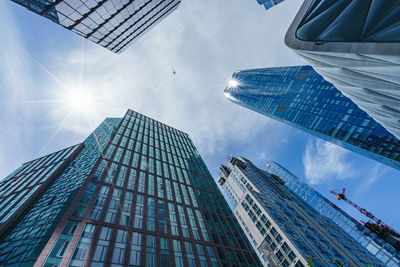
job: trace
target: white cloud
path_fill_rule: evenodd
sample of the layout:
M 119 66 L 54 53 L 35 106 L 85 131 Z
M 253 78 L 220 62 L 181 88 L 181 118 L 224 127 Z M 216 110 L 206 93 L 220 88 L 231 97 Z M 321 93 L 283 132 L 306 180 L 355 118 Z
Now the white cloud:
M 53 112 L 54 122 L 65 130 L 77 131 L 85 135 L 92 129 L 106 116 L 121 116 L 128 107 L 189 133 L 202 152 L 212 152 L 219 149 L 224 149 L 227 139 L 243 141 L 252 137 L 269 122 L 267 118 L 231 103 L 224 98 L 223 90 L 232 73 L 238 69 L 265 67 L 286 64 L 300 63 L 299 59 L 286 48 L 283 42 L 284 35 L 292 18 L 282 19 L 277 16 L 282 12 L 295 14 L 296 10 L 291 6 L 286 6 L 286 10 L 277 10 L 268 14 L 256 3 L 247 4 L 241 1 L 209 1 L 184 2 L 178 10 L 150 31 L 120 55 L 113 54 L 96 45 L 88 44 L 83 52 L 79 47 L 66 55 L 62 68 L 53 70 L 56 76 L 69 87 L 78 86 L 82 81 L 73 77 L 81 77 L 90 90 L 96 92 L 98 109 L 87 118 L 66 117 L 64 112 Z M 53 93 L 57 96 L 59 90 L 66 90 L 51 81 L 46 88 L 54 88 Z M 278 27 L 270 27 L 272 20 L 281 20 Z M 176 69 L 177 74 L 172 76 L 172 69 Z
M 130 108 L 189 133 L 202 155 L 220 153 L 224 155 L 231 153 L 227 144 L 248 142 L 262 130 L 269 121 L 266 117 L 231 103 L 223 96 L 223 89 L 234 71 L 242 69 L 302 64 L 301 60 L 286 47 L 283 41 L 285 33 L 301 2 L 288 0 L 267 12 L 255 2 L 236 0 L 185 0 L 177 10 L 125 50 L 122 54 L 117 55 L 70 32 L 19 7 L 12 8 L 40 25 L 16 25 L 23 28 L 23 38 L 32 39 L 46 48 L 44 52 L 35 54 L 36 46 L 17 40 L 31 55 L 27 53 L 22 57 L 24 66 L 31 65 L 35 75 L 15 75 L 19 78 L 29 76 L 29 84 L 22 84 L 14 78 L 16 90 L 27 95 L 22 100 L 31 104 L 20 103 L 24 113 L 34 117 L 34 122 L 26 120 L 14 121 L 5 118 L 1 121 L 8 127 L 17 126 L 24 129 L 25 139 L 8 136 L 0 140 L 26 150 L 25 160 L 63 148 L 67 144 L 71 144 L 81 141 L 106 117 L 120 117 Z M 59 101 L 67 91 L 82 86 L 95 93 L 95 111 L 84 116 L 68 113 L 68 107 Z M 15 161 L 6 158 L 0 169 L 4 175 L 16 167 Z M 11 59 L 21 51 L 3 49 Z M 52 31 L 57 31 L 57 43 L 52 37 Z M 15 33 L 10 32 L 4 35 L 14 39 Z M 8 146 L 4 153 L 13 150 Z M 172 69 L 177 71 L 177 75 L 172 75 Z M 70 44 L 72 49 L 61 49 L 66 47 Z M 10 97 L 4 97 L 4 101 L 10 101 Z M 7 108 L 3 114 L 11 114 Z M 28 132 L 27 125 L 32 128 L 32 132 Z M 10 68 L 13 72 L 18 68 Z
M 364 173 L 365 180 L 359 185 L 355 194 L 355 197 L 358 198 L 358 197 L 366 194 L 374 183 L 375 183 L 381 178 L 388 172 L 389 168 L 379 163 L 375 163 L 370 167 L 365 169 L 365 175 Z
M 20 164 L 24 153 L 24 148 L 21 142 L 26 136 L 27 132 L 23 128 L 22 121 L 31 117 L 31 114 L 23 107 L 16 103 L 26 100 L 28 86 L 31 75 L 27 58 L 24 49 L 24 41 L 18 28 L 16 20 L 8 8 L 6 1 L 0 1 L 0 30 L 0 64 L 0 121 L 2 125 L 0 132 L 0 166 L 0 179 Z M 13 140 L 11 143 L 5 140 Z
M 318 139 L 315 143 L 310 139 L 307 144 L 305 152 L 303 156 L 303 162 L 306 180 L 311 184 L 318 184 L 328 182 L 334 180 L 342 180 L 347 179 L 355 175 L 355 168 L 348 160 L 348 156 L 350 152 L 332 143 L 323 141 Z

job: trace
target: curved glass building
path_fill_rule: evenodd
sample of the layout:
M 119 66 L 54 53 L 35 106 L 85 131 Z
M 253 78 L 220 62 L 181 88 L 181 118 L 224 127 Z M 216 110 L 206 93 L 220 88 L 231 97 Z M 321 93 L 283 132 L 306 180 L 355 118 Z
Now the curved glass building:
M 291 25 L 286 35 L 285 42 L 287 46 L 291 48 L 314 67 L 316 71 L 331 83 L 396 137 L 400 139 L 400 25 L 398 21 L 400 14 L 400 0 L 366 0 L 362 1 L 354 0 L 306 0 Z

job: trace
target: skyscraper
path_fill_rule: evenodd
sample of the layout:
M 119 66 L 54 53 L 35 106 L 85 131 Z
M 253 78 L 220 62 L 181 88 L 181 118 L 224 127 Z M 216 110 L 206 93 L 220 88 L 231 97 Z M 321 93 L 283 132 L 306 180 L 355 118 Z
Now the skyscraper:
M 259 266 L 256 256 L 192 142 L 187 134 L 129 109 L 124 118 L 106 119 L 83 143 L 24 164 L 14 172 L 0 182 L 0 205 L 7 215 L 1 214 L 0 251 L 0 266 L 194 266 L 223 266 L 228 265 Z
M 231 81 L 225 90 L 226 97 L 233 102 L 312 134 L 326 140 L 400 170 L 400 141 L 390 133 L 332 85 L 324 79 L 309 66 L 296 66 L 294 67 L 286 67 L 259 69 L 240 71 L 234 73 Z
M 264 6 L 266 10 L 267 10 L 276 5 L 284 1 L 285 0 L 257 0 L 257 1 L 259 4 Z
M 400 253 L 392 246 L 385 242 L 337 206 L 289 171 L 277 163 L 273 162 L 267 162 L 266 167 L 266 171 L 279 177 L 285 182 L 285 185 L 322 215 L 327 217 L 337 224 L 341 228 L 367 249 L 387 266 L 395 267 L 400 265 Z
M 400 0 L 377 1 L 371 0 L 362 1 L 352 0 L 305 0 L 286 34 L 285 43 L 309 63 L 325 78 L 396 137 L 400 139 L 400 25 L 398 21 L 400 10 Z
M 73 31 L 78 34 L 116 53 L 120 53 L 130 44 L 175 10 L 176 10 L 181 2 L 180 0 L 145 0 L 141 1 L 129 0 L 122 1 L 106 0 L 91 1 L 79 0 L 11 0 L 38 14 L 47 18 L 69 30 Z
M 383 264 L 374 256 L 329 219 L 321 215 L 286 186 L 284 181 L 277 176 L 266 172 L 258 168 L 248 160 L 242 157 L 238 158 L 231 157 L 226 165 L 221 165 L 221 173 L 219 182 L 223 193 L 235 215 L 241 224 L 264 266 L 294 266 L 298 267 L 305 266 L 329 266 L 382 266 Z

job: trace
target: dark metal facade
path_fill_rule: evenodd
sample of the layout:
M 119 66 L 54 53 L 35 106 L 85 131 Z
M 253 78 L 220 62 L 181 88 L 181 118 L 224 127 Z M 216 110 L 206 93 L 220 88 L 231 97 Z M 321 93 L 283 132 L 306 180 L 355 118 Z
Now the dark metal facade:
M 116 53 L 120 53 L 131 43 L 138 38 L 156 24 L 178 8 L 181 0 L 11 0 L 26 7 L 30 10 L 41 15 L 82 36 Z

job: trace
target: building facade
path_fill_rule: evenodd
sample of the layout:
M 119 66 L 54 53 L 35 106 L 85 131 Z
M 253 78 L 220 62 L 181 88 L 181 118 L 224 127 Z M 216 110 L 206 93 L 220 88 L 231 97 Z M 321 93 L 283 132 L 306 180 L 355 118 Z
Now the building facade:
M 259 261 L 192 142 L 187 134 L 133 111 L 129 110 L 123 118 L 107 119 L 81 144 L 46 156 L 25 164 L 0 182 L 0 205 L 7 211 L 18 211 L 0 234 L 0 266 L 191 266 L 259 266 Z M 31 195 L 34 199 L 17 207 L 15 199 L 30 199 Z M 37 192 L 30 189 L 38 187 L 42 192 Z M 26 192 L 18 193 L 23 186 Z M 41 182 L 49 180 L 48 185 Z
M 289 171 L 277 163 L 273 162 L 267 162 L 266 167 L 267 172 L 279 176 L 285 183 L 285 185 L 322 215 L 327 217 L 337 224 L 341 228 L 367 249 L 387 266 L 392 267 L 400 266 L 400 252 L 387 243 L 385 242 L 349 215 L 311 187 Z
M 305 0 L 286 34 L 285 43 L 309 63 L 325 78 L 396 137 L 400 139 L 400 24 L 396 22 L 400 11 L 400 0 L 380 1 L 374 1 L 340 0 L 336 1 L 324 0 Z
M 264 6 L 266 10 L 267 10 L 280 3 L 284 1 L 285 0 L 257 0 L 257 1 L 259 4 Z
M 352 151 L 371 158 L 396 169 L 400 169 L 400 141 L 344 95 L 309 66 L 295 66 L 291 67 L 283 67 L 238 71 L 233 74 L 231 83 L 225 88 L 225 96 L 233 102 L 299 129 Z
M 69 30 L 70 30 L 116 53 L 121 53 L 129 45 L 162 20 L 175 10 L 176 10 L 181 2 L 180 0 L 145 0 L 141 1 L 129 0 L 122 1 L 106 0 L 91 1 L 79 0 L 11 0 L 38 14 L 47 18 Z
M 328 218 L 320 214 L 286 186 L 284 181 L 275 175 L 259 169 L 248 160 L 242 157 L 238 158 L 230 157 L 227 164 L 221 166 L 221 173 L 219 181 L 223 194 L 229 201 L 229 205 L 240 223 L 257 254 L 265 266 L 310 266 L 345 266 L 384 266 L 380 261 Z

